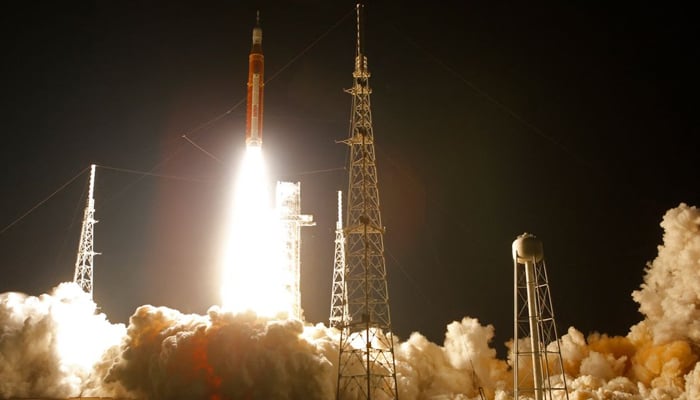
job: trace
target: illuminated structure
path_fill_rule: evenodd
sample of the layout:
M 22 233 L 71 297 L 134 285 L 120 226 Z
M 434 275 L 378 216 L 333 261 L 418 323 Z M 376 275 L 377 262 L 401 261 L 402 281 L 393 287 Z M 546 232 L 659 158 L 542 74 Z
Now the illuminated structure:
M 339 361 L 337 399 L 397 399 L 397 389 L 393 337 L 392 337 L 383 240 L 384 229 L 381 221 L 379 197 L 370 101 L 369 73 L 367 67 L 367 59 L 362 51 L 361 32 L 361 16 L 362 6 L 357 4 L 357 37 L 353 86 L 346 91 L 352 95 L 352 105 L 349 138 L 342 142 L 350 146 L 348 200 L 344 234 L 346 242 L 344 284 L 334 282 L 332 297 L 341 296 L 344 300 L 343 318 L 337 326 L 340 330 Z M 337 293 L 345 287 L 344 294 Z
M 342 216 L 342 191 L 338 191 L 338 219 L 336 223 L 334 261 L 332 297 L 329 321 L 329 327 L 340 327 L 344 317 L 347 313 L 347 305 L 345 297 L 346 291 L 346 287 L 344 278 L 345 272 L 345 240 L 343 231 Z
M 94 255 L 100 254 L 94 251 L 94 224 L 98 222 L 94 218 L 94 185 L 96 164 L 92 164 L 91 169 L 87 203 L 85 208 L 75 269 L 74 274 L 74 282 L 78 284 L 92 299 L 93 293 L 93 263 Z
M 314 226 L 313 216 L 301 214 L 300 182 L 284 182 L 278 181 L 276 189 L 276 207 L 282 226 L 282 234 L 285 242 L 284 245 L 285 252 L 284 259 L 287 264 L 284 269 L 289 272 L 289 280 L 288 289 L 292 296 L 292 316 L 303 321 L 303 311 L 301 306 L 300 273 L 301 226 Z
M 563 371 L 563 362 L 558 338 L 544 260 L 542 242 L 533 235 L 524 232 L 513 242 L 512 249 L 514 264 L 514 343 L 513 353 L 514 400 L 524 396 L 529 399 L 540 400 L 552 400 L 556 394 L 557 399 L 568 398 L 567 384 Z M 529 338 L 529 347 L 526 340 L 520 343 L 520 339 Z
M 264 78 L 264 58 L 262 48 L 262 30 L 260 26 L 259 13 L 258 11 L 255 26 L 252 33 L 252 47 L 249 56 L 249 70 L 247 86 L 246 134 L 246 146 L 262 146 L 263 112 Z

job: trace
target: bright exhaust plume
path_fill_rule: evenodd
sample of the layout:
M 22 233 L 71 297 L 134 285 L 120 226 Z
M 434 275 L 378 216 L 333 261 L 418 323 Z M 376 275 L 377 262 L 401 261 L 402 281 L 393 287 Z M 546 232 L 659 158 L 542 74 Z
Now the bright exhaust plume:
M 279 220 L 272 205 L 271 195 L 261 146 L 247 146 L 245 153 L 233 186 L 227 230 L 223 247 L 221 299 L 223 309 L 234 313 L 252 311 L 262 317 L 291 316 L 292 300 L 289 284 L 291 280 L 290 272 L 285 269 L 282 232 Z

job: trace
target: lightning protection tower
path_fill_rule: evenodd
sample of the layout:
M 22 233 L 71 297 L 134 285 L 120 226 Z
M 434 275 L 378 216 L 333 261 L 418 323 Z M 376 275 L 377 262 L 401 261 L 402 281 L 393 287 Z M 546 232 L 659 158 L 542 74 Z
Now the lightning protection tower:
M 314 226 L 313 216 L 301 214 L 300 182 L 286 182 L 278 181 L 276 189 L 276 209 L 279 214 L 282 225 L 285 244 L 285 260 L 289 274 L 288 290 L 290 291 L 292 299 L 292 316 L 303 321 L 303 311 L 301 305 L 300 276 L 301 260 L 300 262 L 301 240 L 301 226 Z
M 357 3 L 357 37 L 353 86 L 345 91 L 352 95 L 352 102 L 349 138 L 342 141 L 350 147 L 348 196 L 346 222 L 344 230 L 346 267 L 343 276 L 345 288 L 343 318 L 339 325 L 340 335 L 337 399 L 398 399 L 395 367 L 394 346 L 392 337 L 383 240 L 384 229 L 381 221 L 377 174 L 370 102 L 369 74 L 367 67 L 367 59 L 363 52 L 361 38 L 361 18 L 362 6 Z M 333 283 L 333 290 L 339 290 L 344 285 Z
M 344 317 L 347 313 L 347 305 L 345 296 L 346 290 L 344 277 L 346 269 L 345 256 L 345 239 L 343 231 L 342 216 L 342 191 L 338 191 L 338 219 L 336 223 L 334 260 L 333 281 L 332 295 L 329 322 L 329 326 L 337 328 L 341 326 Z
M 514 382 L 514 399 L 518 400 L 522 396 L 536 400 L 546 400 L 568 398 L 568 391 L 563 368 L 560 345 L 558 338 L 544 259 L 542 242 L 533 235 L 524 232 L 513 242 L 512 249 L 514 264 L 514 334 L 513 362 Z
M 98 222 L 94 218 L 94 185 L 96 165 L 92 163 L 89 184 L 88 197 L 83 219 L 79 245 L 74 275 L 74 282 L 78 284 L 92 299 L 93 295 L 93 257 L 99 253 L 94 252 L 94 224 Z

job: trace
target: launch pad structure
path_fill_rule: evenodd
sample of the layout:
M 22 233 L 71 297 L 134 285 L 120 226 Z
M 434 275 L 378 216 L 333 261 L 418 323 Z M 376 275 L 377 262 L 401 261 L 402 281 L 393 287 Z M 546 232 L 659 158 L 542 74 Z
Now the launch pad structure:
M 301 269 L 301 226 L 315 226 L 312 215 L 301 214 L 301 199 L 300 182 L 292 182 L 278 181 L 276 188 L 276 208 L 282 227 L 284 242 L 284 251 L 285 255 L 284 259 L 287 264 L 284 269 L 288 271 L 290 276 L 288 289 L 292 295 L 292 316 L 302 321 L 304 320 L 303 311 L 301 304 L 300 271 Z

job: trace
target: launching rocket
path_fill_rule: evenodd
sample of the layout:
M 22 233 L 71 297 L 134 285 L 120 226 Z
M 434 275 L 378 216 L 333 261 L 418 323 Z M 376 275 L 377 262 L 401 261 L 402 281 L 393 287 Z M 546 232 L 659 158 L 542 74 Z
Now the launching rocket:
M 263 110 L 264 72 L 264 58 L 262 50 L 262 31 L 259 20 L 259 11 L 256 18 L 256 24 L 252 32 L 252 47 L 249 56 L 249 70 L 247 88 L 246 134 L 246 146 L 262 146 Z

